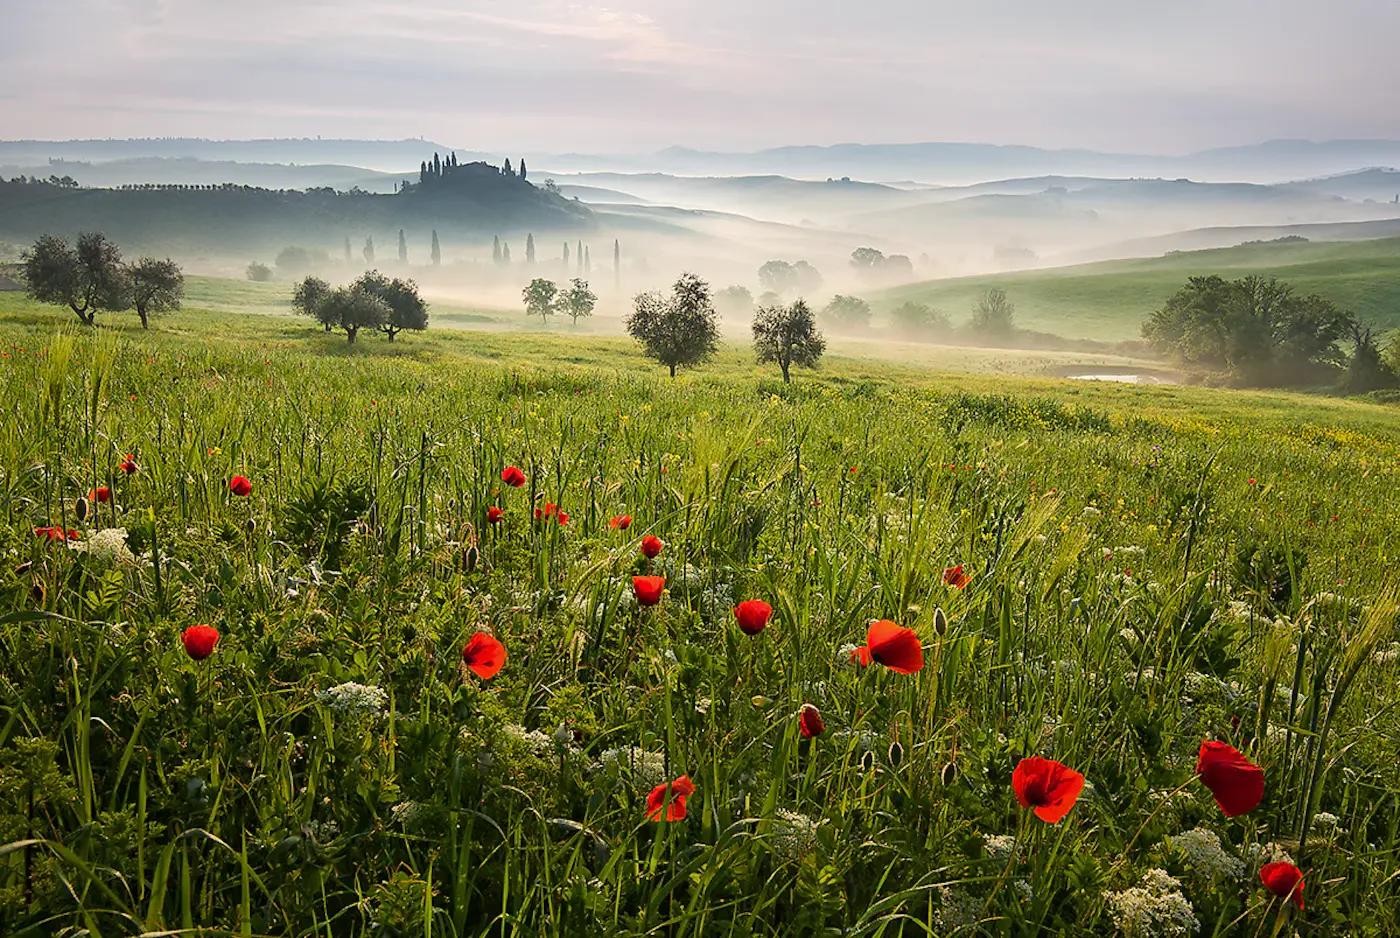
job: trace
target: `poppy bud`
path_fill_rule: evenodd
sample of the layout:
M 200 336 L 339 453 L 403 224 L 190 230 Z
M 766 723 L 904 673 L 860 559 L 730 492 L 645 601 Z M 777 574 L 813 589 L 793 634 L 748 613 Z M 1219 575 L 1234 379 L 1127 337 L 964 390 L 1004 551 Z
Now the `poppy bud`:
M 32 561 L 25 561 L 17 566 L 14 571 L 16 576 L 21 576 L 28 572 L 32 568 L 33 564 Z
M 936 635 L 942 637 L 947 634 L 948 626 L 947 616 L 941 608 L 936 608 L 934 613 L 933 622 L 933 629 Z
M 35 580 L 31 586 L 30 595 L 32 602 L 37 606 L 43 606 L 46 598 L 46 590 L 43 584 L 39 580 Z
M 757 709 L 761 709 L 767 706 L 771 701 L 765 696 L 760 694 L 752 696 L 750 701 L 752 706 Z
M 255 519 L 249 516 L 245 523 L 246 532 L 250 535 L 256 534 L 257 529 L 257 523 Z
M 77 520 L 81 522 L 85 522 L 89 514 L 89 503 L 87 497 L 79 496 L 75 501 L 74 509 Z
M 902 744 L 897 741 L 893 741 L 890 745 L 887 752 L 887 760 L 891 766 L 897 766 L 903 761 L 904 751 Z
M 955 762 L 951 761 L 943 766 L 940 773 L 940 779 L 943 785 L 947 786 L 952 784 L 956 779 L 958 773 Z
M 468 574 L 473 573 L 477 566 L 479 559 L 479 549 L 474 545 L 469 545 L 463 553 L 462 562 L 464 571 Z
M 875 766 L 875 755 L 873 751 L 865 751 L 860 758 L 860 766 L 862 770 L 868 772 L 873 770 Z

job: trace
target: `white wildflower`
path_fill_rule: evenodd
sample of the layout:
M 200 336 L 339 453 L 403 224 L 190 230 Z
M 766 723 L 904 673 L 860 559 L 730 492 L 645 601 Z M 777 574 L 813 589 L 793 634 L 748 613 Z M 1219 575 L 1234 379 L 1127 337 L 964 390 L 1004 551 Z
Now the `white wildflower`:
M 1105 896 L 1114 923 L 1127 938 L 1183 938 L 1199 931 L 1200 924 L 1189 901 L 1181 891 L 1181 883 L 1162 870 L 1154 869 L 1145 872 L 1140 885 L 1118 892 L 1108 892 Z
M 337 714 L 353 717 L 357 716 L 376 717 L 380 716 L 387 710 L 388 696 L 385 691 L 376 686 L 362 684 L 355 682 L 346 682 L 320 692 L 317 696 L 319 701 Z
M 1198 874 L 1211 879 L 1239 879 L 1245 874 L 1245 863 L 1228 852 L 1223 846 L 1218 836 L 1211 830 L 1200 827 L 1169 837 L 1170 844 L 1184 856 L 1187 863 Z
M 976 925 L 981 918 L 982 902 L 970 893 L 950 886 L 938 887 L 939 903 L 935 913 L 935 921 L 941 934 L 946 934 L 962 928 Z
M 799 862 L 817 847 L 817 834 L 822 822 L 801 813 L 785 809 L 777 809 L 771 829 L 772 833 L 771 847 L 774 853 L 783 860 L 794 863 Z
M 664 754 L 645 750 L 638 747 L 625 747 L 606 750 L 601 755 L 599 761 L 600 766 L 631 777 L 642 786 L 649 787 L 659 784 L 664 780 L 666 772 Z
M 128 529 L 122 527 L 98 530 L 86 538 L 68 543 L 70 548 L 76 551 L 85 553 L 96 562 L 110 566 L 135 566 L 136 558 L 127 544 Z
M 984 847 L 989 857 L 998 861 L 1003 861 L 1011 857 L 1016 849 L 1016 839 L 1013 835 L 1003 834 L 985 834 L 983 838 L 984 842 Z
M 502 732 L 531 751 L 538 756 L 548 756 L 554 753 L 554 743 L 551 736 L 539 730 L 526 730 L 522 725 L 510 723 L 502 726 Z

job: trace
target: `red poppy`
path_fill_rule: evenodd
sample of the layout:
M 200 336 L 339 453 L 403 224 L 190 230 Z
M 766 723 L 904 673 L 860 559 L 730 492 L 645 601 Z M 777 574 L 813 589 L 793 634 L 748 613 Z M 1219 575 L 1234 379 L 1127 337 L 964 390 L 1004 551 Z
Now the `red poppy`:
M 77 540 L 81 537 L 78 531 L 71 529 L 66 531 L 59 526 L 34 527 L 33 532 L 36 537 L 45 538 L 49 541 L 68 541 Z
M 507 658 L 506 650 L 502 643 L 493 636 L 485 632 L 475 632 L 464 647 L 462 654 L 464 664 L 478 676 L 484 680 L 492 679 L 502 668 Z
M 185 649 L 190 658 L 197 661 L 206 659 L 212 654 L 220 638 L 220 634 L 214 627 L 204 624 L 187 627 L 183 632 L 181 638 Z
M 124 473 L 129 475 L 137 472 L 139 468 L 134 459 L 134 454 L 126 454 L 125 459 L 120 463 L 118 468 Z
M 670 822 L 682 820 L 687 816 L 686 799 L 695 792 L 696 787 L 687 775 L 683 775 L 670 782 L 657 785 L 649 794 L 647 800 L 646 815 L 649 820 Z
M 741 631 L 748 635 L 755 635 L 761 632 L 768 624 L 773 611 L 771 605 L 763 600 L 751 599 L 740 603 L 733 609 Z
M 642 538 L 640 545 L 640 551 L 647 559 L 653 559 L 663 551 L 664 547 L 664 542 L 657 536 L 649 534 Z
M 803 704 L 799 712 L 799 730 L 803 738 L 811 738 L 822 734 L 825 730 L 824 722 L 817 707 L 811 704 Z
M 873 661 L 883 665 L 898 673 L 907 674 L 918 672 L 924 665 L 921 643 L 914 631 L 888 620 L 878 620 L 871 623 L 868 629 L 866 645 L 854 650 L 852 659 L 863 665 Z
M 1200 747 L 1196 772 L 1213 795 L 1222 812 L 1229 818 L 1251 811 L 1261 802 L 1265 787 L 1264 772 L 1234 748 L 1223 742 L 1207 740 Z
M 558 511 L 556 516 L 558 524 L 562 526 L 567 525 L 570 517 L 567 512 Z
M 523 471 L 515 466 L 511 465 L 504 468 L 501 473 L 501 480 L 506 484 L 512 487 L 518 488 L 523 486 L 526 481 L 526 477 Z
M 240 497 L 246 497 L 250 495 L 252 490 L 252 484 L 250 480 L 244 476 L 240 475 L 235 475 L 230 479 L 228 487 L 230 492 L 234 495 Z
M 1261 882 L 1274 895 L 1283 898 L 1291 898 L 1299 910 L 1304 909 L 1304 883 L 1302 871 L 1295 865 L 1285 862 L 1273 862 L 1262 866 L 1259 874 Z
M 627 530 L 630 526 L 632 522 L 632 517 L 626 514 L 613 516 L 608 523 L 611 529 L 618 530 Z
M 664 576 L 633 576 L 634 593 L 640 606 L 654 606 L 660 602 L 665 585 L 666 580 Z
M 965 572 L 962 563 L 958 565 L 946 568 L 943 572 L 943 582 L 947 585 L 960 590 L 964 589 L 970 582 L 971 576 Z
M 89 500 L 101 503 L 106 503 L 110 501 L 111 497 L 111 489 L 107 486 L 98 486 L 91 491 L 88 496 Z
M 486 518 L 490 524 L 495 524 L 500 522 L 504 514 L 504 510 L 496 505 L 488 507 Z
M 1084 785 L 1084 775 L 1056 761 L 1036 756 L 1031 756 L 1021 760 L 1013 770 L 1012 787 L 1021 805 L 1032 809 L 1037 817 L 1048 823 L 1057 823 L 1068 813 L 1075 803 Z

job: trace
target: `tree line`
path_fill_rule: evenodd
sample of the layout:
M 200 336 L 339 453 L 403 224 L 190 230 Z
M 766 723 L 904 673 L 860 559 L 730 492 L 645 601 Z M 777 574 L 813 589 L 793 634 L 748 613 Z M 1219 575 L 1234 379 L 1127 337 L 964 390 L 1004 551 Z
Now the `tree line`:
M 428 308 L 414 281 L 401 278 L 391 278 L 371 269 L 347 286 L 332 287 L 326 280 L 308 275 L 294 289 L 291 305 L 294 312 L 315 319 L 327 333 L 338 329 L 345 332 L 349 344 L 353 344 L 361 330 L 378 331 L 392 341 L 404 330 L 422 331 L 428 328 Z
M 1351 394 L 1397 386 L 1394 356 L 1382 351 L 1374 329 L 1318 294 L 1303 295 L 1279 279 L 1250 276 L 1231 281 L 1214 275 L 1193 277 L 1144 323 L 1141 332 L 1153 350 L 1193 372 L 1230 382 L 1261 386 L 1320 386 L 1332 384 Z
M 21 257 L 22 273 L 29 296 L 35 301 L 69 307 L 84 325 L 94 325 L 98 312 L 135 310 L 143 328 L 149 328 L 150 315 L 179 309 L 183 295 L 184 279 L 181 267 L 172 260 L 144 257 L 129 263 L 123 261 L 119 247 L 98 231 L 79 234 L 74 246 L 54 235 L 42 235 Z

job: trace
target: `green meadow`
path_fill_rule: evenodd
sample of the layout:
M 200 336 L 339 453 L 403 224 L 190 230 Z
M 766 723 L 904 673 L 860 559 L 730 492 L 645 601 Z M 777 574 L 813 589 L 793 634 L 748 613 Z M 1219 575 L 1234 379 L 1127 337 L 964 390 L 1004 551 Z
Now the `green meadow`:
M 7 935 L 1130 935 L 1400 934 L 1400 501 L 1400 422 L 1394 405 L 1305 395 L 1061 380 L 1065 367 L 1134 363 L 1113 357 L 837 343 L 822 367 L 783 384 L 738 344 L 673 381 L 621 337 L 517 329 L 518 312 L 434 307 L 433 331 L 354 344 L 285 313 L 287 286 L 190 278 L 185 309 L 140 330 L 133 314 L 109 314 L 85 331 L 66 312 L 0 293 L 0 551 L 0 933 Z M 1206 268 L 1199 257 L 1000 277 L 1027 328 L 1131 338 L 1147 295 Z M 1203 741 L 1225 742 L 1264 774 L 1259 804 L 1228 817 L 1196 764 Z M 1053 759 L 1085 777 L 1063 819 L 1047 822 L 1012 773 L 1028 757 Z M 1278 274 L 1306 289 L 1346 261 L 1310 245 Z M 1258 873 L 1270 862 L 1294 863 L 1304 875 L 1303 907 L 1264 888 Z M 881 653 L 872 619 L 912 630 L 919 668 Z M 986 279 L 901 292 L 961 311 Z M 485 677 L 462 652 L 482 632 L 505 647 L 505 665 Z M 772 606 L 766 628 L 748 635 L 731 610 L 751 598 Z M 218 629 L 213 654 L 195 658 L 181 639 L 196 624 Z M 660 603 L 640 605 L 633 576 L 665 577 Z M 665 542 L 654 559 L 638 551 L 644 534 Z
M 1400 328 L 1400 238 L 1368 241 L 1300 243 L 1266 243 L 1211 250 L 1175 252 L 1161 257 L 1110 261 L 1068 267 L 931 281 L 881 291 L 868 297 L 877 315 L 908 301 L 928 304 L 946 313 L 957 324 L 965 321 L 978 298 L 990 287 L 1003 288 L 1015 305 L 1018 326 L 1068 337 L 1113 341 L 1139 339 L 1141 323 L 1190 277 L 1217 274 L 1230 280 L 1252 274 L 1284 280 L 1301 292 L 1319 294 L 1382 330 Z

